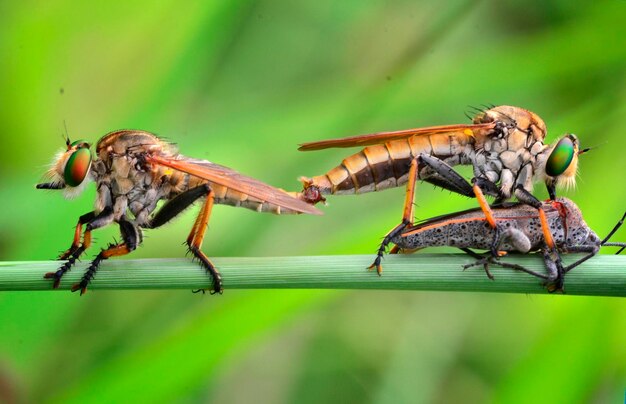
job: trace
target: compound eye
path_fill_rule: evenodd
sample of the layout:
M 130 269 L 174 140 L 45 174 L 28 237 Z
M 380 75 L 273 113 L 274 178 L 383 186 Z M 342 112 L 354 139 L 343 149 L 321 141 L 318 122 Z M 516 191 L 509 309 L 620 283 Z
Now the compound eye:
M 75 187 L 79 185 L 83 182 L 89 171 L 92 158 L 90 150 L 87 148 L 79 148 L 70 155 L 65 166 L 64 175 L 65 184 L 72 187 Z
M 80 140 L 75 141 L 68 145 L 68 149 L 77 148 L 77 149 L 84 148 L 89 148 L 90 146 L 90 144 L 85 140 L 82 139 Z
M 564 137 L 556 144 L 547 161 L 546 166 L 546 174 L 553 177 L 561 175 L 569 166 L 573 159 L 575 152 L 574 143 L 570 137 Z

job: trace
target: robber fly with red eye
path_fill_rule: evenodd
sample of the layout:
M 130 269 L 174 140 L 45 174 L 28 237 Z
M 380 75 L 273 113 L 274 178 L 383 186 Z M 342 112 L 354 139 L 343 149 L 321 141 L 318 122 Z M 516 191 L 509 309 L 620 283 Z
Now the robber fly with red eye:
M 93 230 L 104 227 L 114 222 L 118 224 L 123 242 L 113 244 L 99 253 L 91 263 L 79 283 L 72 286 L 72 291 L 80 290 L 82 295 L 95 275 L 102 261 L 111 257 L 125 255 L 137 248 L 142 242 L 142 229 L 153 229 L 162 226 L 198 200 L 203 199 L 202 207 L 186 240 L 189 250 L 204 268 L 212 275 L 213 283 L 212 293 L 222 293 L 222 280 L 219 272 L 201 249 L 213 204 L 223 204 L 278 214 L 322 214 L 319 210 L 296 198 L 297 195 L 278 189 L 226 167 L 204 160 L 193 159 L 179 154 L 173 145 L 162 140 L 152 133 L 138 130 L 117 130 L 106 135 L 98 141 L 94 155 L 90 149 L 90 144 L 83 140 L 72 142 L 67 138 L 65 150 L 59 154 L 47 174 L 49 182 L 38 184 L 37 189 L 64 189 L 66 197 L 73 197 L 79 194 L 90 180 L 95 182 L 97 187 L 97 197 L 94 210 L 81 216 L 78 221 L 71 246 L 58 259 L 67 260 L 56 272 L 47 273 L 44 278 L 53 280 L 53 287 L 57 289 L 63 276 L 91 244 L 91 234 Z M 167 201 L 159 210 L 154 212 L 160 199 Z

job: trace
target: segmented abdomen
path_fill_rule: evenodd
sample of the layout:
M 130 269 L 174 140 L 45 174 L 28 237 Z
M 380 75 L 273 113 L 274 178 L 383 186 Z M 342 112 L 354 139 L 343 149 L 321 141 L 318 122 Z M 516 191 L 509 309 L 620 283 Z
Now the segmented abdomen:
M 350 194 L 377 191 L 402 185 L 406 183 L 411 160 L 421 153 L 432 155 L 442 159 L 452 166 L 461 163 L 466 146 L 470 143 L 471 138 L 464 134 L 435 134 L 427 136 L 415 136 L 404 139 L 390 141 L 384 144 L 369 146 L 343 160 L 341 164 L 323 175 L 303 180 L 310 185 L 317 186 L 322 194 Z
M 266 212 L 276 214 L 297 214 L 298 212 L 270 203 L 265 202 L 246 194 L 221 185 L 210 182 L 208 182 L 214 194 L 214 203 L 219 204 L 245 208 L 259 212 Z M 188 177 L 186 185 L 186 189 L 190 189 L 204 184 L 208 181 L 185 174 Z M 290 193 L 293 197 L 297 197 L 295 193 Z

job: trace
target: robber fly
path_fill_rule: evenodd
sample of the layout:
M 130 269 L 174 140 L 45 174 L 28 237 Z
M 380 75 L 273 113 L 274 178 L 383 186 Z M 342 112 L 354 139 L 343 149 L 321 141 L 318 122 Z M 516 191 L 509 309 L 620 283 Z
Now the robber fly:
M 465 268 L 483 264 L 489 278 L 494 279 L 488 269 L 491 263 L 524 271 L 538 277 L 551 284 L 554 290 L 562 290 L 564 274 L 596 254 L 602 246 L 620 246 L 618 254 L 626 247 L 626 243 L 608 243 L 609 238 L 623 225 L 626 213 L 606 238 L 600 239 L 592 229 L 585 223 L 580 210 L 570 199 L 560 197 L 555 200 L 543 202 L 543 208 L 546 214 L 548 226 L 554 238 L 557 250 L 562 253 L 571 253 L 580 252 L 589 254 L 564 268 L 559 256 L 553 255 L 547 245 L 541 229 L 540 219 L 536 209 L 522 203 L 506 204 L 492 207 L 494 218 L 501 231 L 497 232 L 490 227 L 484 214 L 480 209 L 473 209 L 433 218 L 408 227 L 390 241 L 395 244 L 392 253 L 403 252 L 412 252 L 423 248 L 437 246 L 450 246 L 459 248 L 479 260 L 475 263 L 466 265 Z M 519 265 L 496 261 L 493 257 L 501 251 L 525 253 L 541 250 L 549 275 L 541 274 L 527 269 Z M 475 253 L 472 249 L 487 250 L 493 252 L 484 257 Z
M 553 145 L 545 145 L 546 125 L 540 117 L 531 111 L 511 106 L 500 106 L 478 111 L 471 124 L 446 125 L 371 134 L 301 144 L 300 150 L 307 151 L 338 147 L 368 146 L 345 159 L 341 164 L 323 175 L 310 178 L 300 177 L 304 187 L 301 198 L 312 204 L 323 201 L 326 194 L 355 194 L 382 190 L 407 184 L 402 222 L 388 233 L 381 245 L 372 267 L 381 272 L 380 260 L 390 239 L 412 223 L 415 183 L 419 179 L 469 197 L 476 197 L 491 227 L 496 230 L 496 224 L 484 194 L 495 197 L 496 204 L 515 196 L 521 201 L 539 209 L 545 238 L 550 246 L 555 247 L 548 230 L 541 202 L 531 194 L 534 181 L 545 181 L 551 200 L 556 197 L 555 189 L 557 185 L 574 186 L 579 154 L 579 142 L 575 135 L 567 134 Z M 470 183 L 453 169 L 454 165 L 472 165 L 474 177 Z
M 213 293 L 222 292 L 222 280 L 218 271 L 201 249 L 210 214 L 215 203 L 243 207 L 261 212 L 269 212 L 277 214 L 296 213 L 322 214 L 319 210 L 283 191 L 241 174 L 229 168 L 204 160 L 193 159 L 179 154 L 173 145 L 160 139 L 152 133 L 136 130 L 119 130 L 106 135 L 98 141 L 94 155 L 90 149 L 90 144 L 82 140 L 71 142 L 67 138 L 65 150 L 59 154 L 48 172 L 49 182 L 36 185 L 40 189 L 64 189 L 66 197 L 73 197 L 80 193 L 90 180 L 95 181 L 97 188 L 97 197 L 94 210 L 81 216 L 76 227 L 72 244 L 59 258 L 68 261 L 55 272 L 47 273 L 45 277 L 54 281 L 53 287 L 57 288 L 62 277 L 91 244 L 91 231 L 118 222 L 123 242 L 113 244 L 99 253 L 91 263 L 81 281 L 72 287 L 72 291 L 80 290 L 83 295 L 102 261 L 110 257 L 128 254 L 142 243 L 142 229 L 153 229 L 163 225 L 199 199 L 205 200 L 186 241 L 190 251 L 203 267 L 213 276 Z M 160 199 L 167 201 L 158 211 L 154 212 Z

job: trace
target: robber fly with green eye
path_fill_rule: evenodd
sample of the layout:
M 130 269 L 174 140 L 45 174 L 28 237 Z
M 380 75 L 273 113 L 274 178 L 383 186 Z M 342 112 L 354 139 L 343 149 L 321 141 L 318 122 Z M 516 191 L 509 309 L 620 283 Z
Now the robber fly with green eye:
M 556 199 L 556 185 L 572 186 L 575 182 L 579 155 L 587 150 L 579 150 L 579 141 L 575 135 L 567 134 L 553 145 L 543 144 L 547 131 L 545 123 L 537 114 L 522 108 L 504 105 L 479 109 L 469 124 L 446 125 L 379 133 L 305 143 L 299 147 L 302 151 L 363 146 L 368 146 L 343 160 L 341 164 L 324 174 L 310 178 L 300 177 L 303 184 L 302 199 L 313 204 L 325 200 L 324 194 L 355 194 L 378 191 L 407 184 L 402 221 L 384 237 L 372 267 L 382 272 L 381 259 L 392 238 L 400 233 L 413 222 L 414 198 L 417 180 L 421 180 L 465 196 L 476 198 L 492 229 L 497 230 L 496 222 L 484 195 L 494 196 L 496 205 L 515 196 L 519 200 L 536 208 L 540 216 L 545 237 L 549 246 L 554 247 L 541 202 L 532 195 L 533 183 L 540 180 L 545 183 L 551 199 Z M 457 165 L 472 165 L 474 177 L 470 183 L 452 168 Z
M 213 204 L 222 204 L 243 207 L 257 211 L 278 214 L 296 214 L 300 213 L 321 214 L 316 208 L 296 198 L 294 194 L 278 189 L 226 167 L 204 160 L 193 159 L 179 154 L 173 145 L 162 140 L 152 133 L 138 130 L 119 130 L 108 134 L 99 140 L 93 155 L 88 142 L 81 140 L 73 142 L 66 140 L 66 150 L 57 155 L 51 168 L 48 172 L 49 182 L 38 184 L 37 189 L 63 189 L 66 197 L 73 197 L 79 194 L 89 181 L 95 181 L 97 189 L 97 197 L 94 210 L 79 217 L 71 247 L 58 258 L 67 261 L 56 272 L 46 273 L 45 278 L 53 280 L 53 287 L 57 289 L 63 276 L 91 244 L 91 232 L 115 222 L 119 225 L 123 242 L 113 244 L 99 253 L 91 263 L 80 282 L 72 286 L 72 291 L 80 290 L 83 295 L 102 261 L 110 257 L 128 254 L 142 243 L 142 229 L 153 229 L 163 225 L 198 200 L 204 200 L 199 214 L 186 241 L 190 251 L 203 267 L 213 276 L 213 293 L 222 293 L 222 277 L 201 249 Z M 167 202 L 157 211 L 157 204 L 161 200 Z

